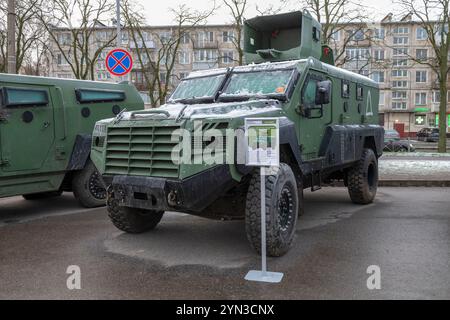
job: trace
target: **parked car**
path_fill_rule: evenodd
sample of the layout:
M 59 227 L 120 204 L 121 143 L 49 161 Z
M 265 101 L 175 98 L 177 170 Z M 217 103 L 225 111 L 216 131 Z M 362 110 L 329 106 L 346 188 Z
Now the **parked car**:
M 393 140 L 397 141 L 401 139 L 401 137 L 398 131 L 394 130 L 385 130 L 385 142 L 387 142 Z
M 387 152 L 415 152 L 416 149 L 415 149 L 414 145 L 409 142 L 411 141 L 401 140 L 400 135 L 396 130 L 386 130 L 385 133 L 384 142 L 385 140 L 384 151 Z
M 418 141 L 433 142 L 438 142 L 439 140 L 439 129 L 437 128 L 424 128 L 417 133 L 417 137 Z

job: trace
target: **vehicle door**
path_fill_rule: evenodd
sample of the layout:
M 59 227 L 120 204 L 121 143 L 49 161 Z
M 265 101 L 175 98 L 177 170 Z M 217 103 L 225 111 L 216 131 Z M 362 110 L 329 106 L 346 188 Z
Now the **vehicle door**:
M 301 113 L 301 117 L 299 129 L 299 138 L 303 159 L 307 161 L 318 158 L 321 144 L 325 133 L 326 127 L 332 122 L 332 112 L 331 108 L 333 88 L 331 86 L 330 99 L 330 103 L 326 105 L 316 105 L 316 99 L 318 92 L 318 87 L 319 83 L 327 80 L 332 81 L 327 75 L 321 72 L 310 70 L 305 80 L 302 88 L 300 101 Z
M 0 87 L 0 147 L 1 149 L 0 170 L 6 173 L 24 173 L 27 171 L 42 169 L 47 158 L 51 157 L 51 149 L 54 142 L 54 119 L 53 108 L 49 88 L 45 87 L 28 85 L 5 85 Z

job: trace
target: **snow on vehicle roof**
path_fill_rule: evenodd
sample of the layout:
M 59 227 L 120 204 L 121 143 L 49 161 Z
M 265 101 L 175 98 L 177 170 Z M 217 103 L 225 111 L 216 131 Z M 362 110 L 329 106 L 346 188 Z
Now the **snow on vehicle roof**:
M 270 62 L 259 64 L 253 64 L 242 66 L 235 67 L 232 71 L 238 72 L 242 72 L 261 71 L 279 69 L 286 69 L 293 68 L 299 63 L 303 63 L 308 61 L 303 59 L 304 60 L 296 60 L 284 62 Z M 219 69 L 211 69 L 191 72 L 187 78 L 185 79 L 189 79 L 210 76 L 214 76 L 223 74 L 227 72 L 229 68 L 221 68 Z

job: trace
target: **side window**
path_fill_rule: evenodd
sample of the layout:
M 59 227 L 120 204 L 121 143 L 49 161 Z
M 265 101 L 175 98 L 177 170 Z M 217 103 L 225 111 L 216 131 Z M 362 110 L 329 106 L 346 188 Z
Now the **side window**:
M 94 90 L 92 89 L 77 89 L 75 90 L 77 101 L 81 104 L 95 103 L 116 102 L 121 102 L 126 100 L 125 92 L 121 91 Z
M 342 98 L 350 98 L 350 82 L 345 80 L 342 80 Z
M 304 89 L 302 97 L 302 102 L 304 107 L 313 107 L 315 106 L 316 98 L 317 84 L 317 80 L 312 79 L 310 78 L 307 83 Z
M 48 106 L 49 102 L 48 94 L 46 90 L 30 89 L 22 88 L 3 87 L 1 90 L 1 101 L 3 106 L 8 108 L 21 107 L 43 107 Z
M 357 86 L 357 94 L 356 92 L 357 96 L 357 100 L 362 101 L 364 100 L 364 88 L 362 86 L 358 85 Z

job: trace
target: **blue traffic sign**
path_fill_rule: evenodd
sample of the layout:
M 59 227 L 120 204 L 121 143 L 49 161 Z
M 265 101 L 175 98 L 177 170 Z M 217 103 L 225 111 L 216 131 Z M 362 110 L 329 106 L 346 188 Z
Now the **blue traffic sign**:
M 123 49 L 115 49 L 108 54 L 106 58 L 106 68 L 112 75 L 117 76 L 123 76 L 131 72 L 133 65 L 133 61 L 130 53 Z

